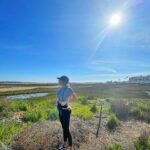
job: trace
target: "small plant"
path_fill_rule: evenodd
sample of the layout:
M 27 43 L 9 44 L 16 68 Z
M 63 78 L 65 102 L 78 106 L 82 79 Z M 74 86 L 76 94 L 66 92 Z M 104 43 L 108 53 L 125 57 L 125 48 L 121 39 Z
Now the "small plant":
M 91 112 L 96 113 L 97 112 L 97 108 L 96 104 L 97 103 L 93 104 L 90 110 Z
M 119 123 L 119 121 L 115 114 L 112 114 L 109 116 L 108 117 L 107 127 L 111 130 L 115 129 Z
M 84 98 L 81 102 L 82 105 L 87 105 L 88 103 L 88 99 L 86 98 Z
M 106 147 L 105 150 L 123 150 L 122 146 L 118 144 L 115 144 L 109 147 Z
M 143 131 L 140 136 L 137 140 L 137 141 L 134 142 L 134 147 L 135 145 L 136 150 L 150 150 L 150 133 L 146 131 Z
M 58 112 L 54 107 L 54 109 L 47 111 L 47 119 L 52 120 L 57 120 L 58 118 Z

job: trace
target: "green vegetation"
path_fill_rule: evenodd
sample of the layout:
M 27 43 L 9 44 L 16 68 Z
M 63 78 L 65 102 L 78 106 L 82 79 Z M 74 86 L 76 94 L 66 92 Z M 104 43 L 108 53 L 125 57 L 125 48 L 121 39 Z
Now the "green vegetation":
M 90 110 L 91 112 L 96 113 L 97 112 L 97 108 L 96 103 L 94 104 L 93 105 Z
M 73 108 L 73 116 L 75 116 L 85 120 L 89 120 L 94 119 L 94 115 L 93 114 L 90 110 L 90 107 L 88 106 L 84 106 L 80 104 L 75 104 Z
M 138 137 L 137 141 L 134 142 L 134 147 L 135 145 L 136 150 L 150 150 L 150 135 L 147 131 L 143 131 L 139 138 Z
M 90 87 L 81 89 L 76 89 L 78 97 L 77 101 L 71 104 L 72 110 L 72 114 L 74 117 L 78 117 L 84 120 L 93 120 L 98 115 L 99 111 L 99 101 L 105 101 L 102 111 L 106 116 L 109 115 L 107 119 L 107 126 L 109 130 L 115 129 L 118 125 L 120 120 L 128 119 L 129 116 L 140 120 L 145 121 L 150 123 L 150 103 L 148 98 L 144 92 L 148 90 L 149 86 L 143 86 L 139 87 L 136 85 L 128 86 L 130 85 L 115 85 L 102 84 L 98 85 L 95 85 L 95 87 Z M 58 112 L 55 105 L 56 103 L 56 89 L 42 89 L 37 89 L 20 91 L 0 93 L 0 95 L 11 95 L 28 93 L 41 92 L 47 92 L 51 94 L 43 97 L 36 98 L 32 98 L 23 100 L 15 100 L 9 101 L 3 97 L 0 98 L 0 119 L 4 119 L 5 121 L 0 123 L 0 136 L 1 142 L 6 145 L 10 145 L 12 141 L 12 137 L 22 131 L 25 127 L 30 125 L 36 122 L 40 122 L 46 120 L 58 120 Z M 147 142 L 143 143 L 140 137 L 134 144 L 137 150 L 145 150 L 144 147 L 145 147 L 149 150 L 150 144 L 150 138 L 149 137 L 143 140 Z M 21 123 L 14 121 L 10 121 L 18 112 L 23 112 L 23 116 L 21 119 Z M 120 145 L 115 144 L 107 148 L 107 150 L 122 150 Z M 114 101 L 111 97 L 117 97 Z M 122 97 L 126 98 L 124 101 Z M 142 92 L 139 93 L 140 89 Z
M 112 115 L 109 115 L 107 119 L 108 119 L 107 126 L 110 130 L 112 130 L 116 128 L 118 126 L 119 122 L 119 121 L 115 114 L 110 114 Z
M 105 150 L 123 150 L 122 146 L 118 144 L 115 144 L 109 147 L 106 147 Z
M 16 134 L 20 132 L 21 130 L 22 132 L 22 129 L 26 126 L 23 126 L 23 124 L 16 122 L 10 121 L 12 122 L 8 121 L 10 122 L 0 122 L 0 136 L 1 142 L 5 145 L 10 145 L 12 137 Z
M 51 121 L 56 120 L 58 119 L 58 112 L 56 108 L 55 108 L 51 110 L 49 112 L 48 110 L 47 119 L 49 120 L 53 120 Z
M 142 102 L 140 101 L 133 102 L 135 103 L 131 105 L 133 105 L 130 110 L 129 113 L 129 115 L 136 118 L 137 119 L 145 121 L 149 123 L 150 123 L 150 114 L 149 116 L 150 112 L 150 102 L 146 100 L 146 101 L 143 100 Z
M 123 150 L 122 146 L 118 144 L 114 144 L 110 146 L 105 148 L 105 150 Z
M 22 100 L 15 100 L 9 101 L 4 98 L 1 98 L 0 101 L 0 117 L 8 120 L 13 118 L 16 114 L 17 113 L 23 112 L 23 117 L 21 118 L 22 122 L 23 123 L 19 123 L 15 121 L 8 121 L 10 122 L 5 121 L 4 123 L 0 123 L 0 136 L 1 142 L 5 144 L 5 145 L 9 145 L 11 143 L 12 137 L 18 133 L 23 130 L 24 126 L 27 126 L 33 123 L 46 120 L 57 120 L 58 118 L 58 112 L 55 105 L 56 101 L 55 102 L 56 96 L 52 95 L 50 96 L 46 96 L 38 98 L 33 98 Z M 79 100 L 78 98 L 77 102 L 71 104 L 73 108 L 73 116 L 81 118 L 85 120 L 87 120 L 94 119 L 94 115 L 90 110 L 94 103 L 94 101 L 90 100 L 88 100 L 88 102 L 86 105 L 83 103 L 81 98 L 86 99 L 86 97 L 82 96 L 80 97 L 79 95 Z

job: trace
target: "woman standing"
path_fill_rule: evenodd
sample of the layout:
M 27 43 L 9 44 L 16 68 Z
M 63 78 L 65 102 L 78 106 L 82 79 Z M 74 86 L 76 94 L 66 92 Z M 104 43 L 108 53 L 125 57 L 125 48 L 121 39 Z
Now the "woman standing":
M 58 77 L 56 78 L 60 81 L 58 81 L 61 86 L 61 87 L 57 92 L 57 108 L 59 112 L 59 119 L 61 123 L 63 130 L 63 134 L 64 142 L 59 148 L 59 150 L 66 150 L 67 148 L 67 142 L 68 140 L 69 148 L 71 150 L 72 150 L 72 136 L 69 129 L 70 120 L 71 112 L 72 111 L 71 108 L 68 103 L 71 101 L 73 102 L 74 101 L 78 98 L 77 97 L 75 93 L 71 87 L 70 87 L 69 83 L 69 79 L 68 77 L 63 75 L 64 76 Z

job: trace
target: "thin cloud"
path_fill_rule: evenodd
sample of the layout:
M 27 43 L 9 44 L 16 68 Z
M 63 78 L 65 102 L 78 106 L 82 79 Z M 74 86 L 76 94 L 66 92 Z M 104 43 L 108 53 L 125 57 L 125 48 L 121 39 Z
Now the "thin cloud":
M 117 73 L 117 69 L 116 71 L 114 68 L 104 65 L 100 63 L 95 62 L 97 61 L 93 62 L 93 61 L 89 64 L 88 65 L 88 69 L 90 69 L 95 71 L 109 74 L 109 73 L 113 73 L 113 74 Z
M 107 66 L 105 65 L 110 66 L 125 66 L 123 65 L 134 67 L 148 67 L 149 69 L 150 65 L 150 64 L 146 63 L 144 63 L 133 61 L 123 61 L 125 60 L 112 61 L 98 60 L 94 60 L 90 63 L 93 65 L 98 65 L 96 66 L 100 65 L 98 66 L 103 65 Z

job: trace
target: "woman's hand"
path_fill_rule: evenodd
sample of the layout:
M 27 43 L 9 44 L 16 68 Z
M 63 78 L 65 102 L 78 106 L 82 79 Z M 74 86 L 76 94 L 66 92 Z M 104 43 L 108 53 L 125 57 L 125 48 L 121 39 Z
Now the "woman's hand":
M 72 109 L 72 108 L 69 104 L 67 108 L 70 112 Z
M 77 96 L 76 93 L 74 93 L 71 95 L 70 102 L 75 102 L 77 100 Z

